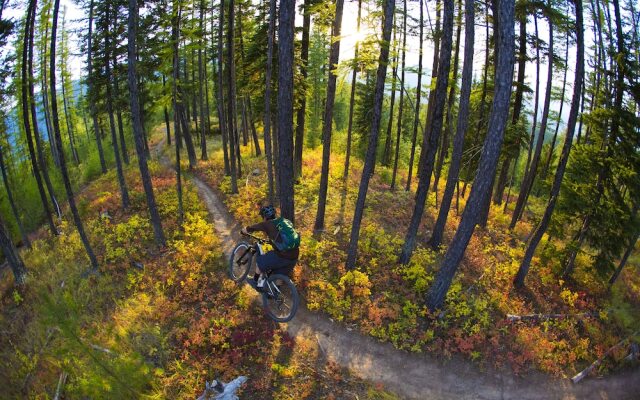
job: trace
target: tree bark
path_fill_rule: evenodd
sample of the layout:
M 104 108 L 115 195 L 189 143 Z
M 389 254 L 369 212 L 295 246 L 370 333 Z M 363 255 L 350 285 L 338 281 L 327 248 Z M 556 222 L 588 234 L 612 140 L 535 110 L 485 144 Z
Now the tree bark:
M 61 212 L 50 177 L 42 145 L 37 118 L 36 105 L 33 80 L 28 81 L 31 118 L 33 125 L 33 130 L 35 142 L 36 156 L 44 182 L 55 212 L 59 219 L 62 216 Z M 33 67 L 34 32 L 36 16 L 36 6 L 34 2 L 32 22 L 29 33 L 28 60 L 27 70 L 30 77 L 34 76 Z
M 2 147 L 0 145 L 0 168 L 2 175 L 4 186 L 7 194 L 7 198 L 13 215 L 16 221 L 20 235 L 25 246 L 31 249 L 31 243 L 24 228 L 24 227 L 15 203 L 9 181 L 7 176 L 6 169 Z
M 559 130 L 560 125 L 562 118 L 562 114 L 564 103 L 565 94 L 566 88 L 566 80 L 568 68 L 565 67 L 564 70 L 562 87 L 560 99 L 560 106 L 557 119 L 553 137 L 550 145 L 550 149 L 546 160 L 540 175 L 540 180 L 542 181 L 546 179 L 551 163 Z M 564 60 L 568 63 L 569 34 L 567 32 L 565 55 Z
M 109 123 L 118 179 L 121 196 L 122 206 L 125 210 L 129 205 L 129 197 L 120 157 L 120 152 L 117 139 L 116 129 L 113 109 L 112 90 L 112 77 L 110 65 L 110 52 L 112 51 L 110 47 L 110 35 L 109 31 L 110 21 L 110 6 L 106 6 L 104 25 L 105 33 L 105 59 L 106 99 L 107 112 L 109 117 Z
M 297 111 L 297 115 L 296 119 L 297 123 L 296 130 L 294 161 L 295 174 L 294 176 L 297 180 L 302 174 L 302 159 L 304 144 L 304 137 L 306 113 L 306 83 L 308 74 L 307 69 L 309 53 L 309 42 L 311 15 L 310 5 L 312 0 L 304 0 L 302 33 L 300 63 L 300 70 L 301 78 L 305 85 L 303 85 L 304 91 L 300 101 L 300 107 Z
M 404 95 L 405 75 L 406 57 L 406 53 L 407 21 L 407 1 L 405 0 L 403 2 L 403 34 L 402 57 L 401 68 L 400 85 L 400 89 L 399 106 L 397 123 L 396 132 L 396 146 L 399 147 L 399 140 L 402 135 L 402 125 L 404 105 Z M 394 85 L 395 83 L 395 74 L 394 76 Z
M 372 118 L 371 132 L 369 136 L 369 141 L 355 208 L 349 245 L 347 253 L 346 268 L 352 271 L 355 267 L 360 229 L 369 182 L 374 168 L 380 125 L 381 113 L 384 96 L 384 88 L 389 58 L 389 43 L 391 38 L 391 34 L 395 4 L 395 0 L 385 0 L 383 7 L 384 7 L 381 49 L 379 59 L 376 78 L 375 93 Z
M 430 184 L 430 177 L 433 172 L 436 153 L 442 130 L 445 105 L 444 101 L 436 101 L 432 109 L 433 113 L 431 123 L 426 123 L 428 131 L 423 141 L 419 164 L 421 168 L 418 174 L 418 187 L 415 197 L 415 203 L 410 224 L 405 237 L 405 241 L 399 259 L 399 263 L 408 264 L 415 246 L 417 232 L 421 222 Z M 452 44 L 454 8 L 453 0 L 444 0 L 443 26 L 441 43 L 435 88 L 432 92 L 434 99 L 444 99 L 446 95 L 451 58 Z
M 171 144 L 171 133 L 170 122 L 170 118 L 168 110 L 166 106 L 164 106 L 163 109 L 165 124 L 166 135 L 167 141 L 167 145 L 170 146 Z M 162 76 L 162 80 L 163 88 L 165 88 L 166 84 L 166 78 L 164 74 Z M 176 140 L 176 144 L 178 143 Z
M 40 48 L 41 80 L 41 90 L 43 110 L 47 131 L 47 135 L 49 140 L 50 148 L 55 166 L 59 168 L 59 159 L 54 141 L 54 138 L 51 120 L 49 102 L 47 74 L 47 67 L 46 52 L 47 44 L 49 41 L 48 37 L 49 33 L 50 6 L 44 19 L 46 22 L 44 40 Z
M 116 100 L 115 108 L 118 126 L 120 144 L 122 159 L 127 166 L 130 161 L 125 138 L 122 114 L 122 110 L 123 106 L 120 100 Z M 119 74 L 117 70 L 117 61 L 115 52 L 116 51 L 112 52 L 113 78 L 113 82 L 114 88 L 116 95 L 120 94 L 119 79 L 120 79 Z M 114 28 L 117 23 L 117 14 L 114 19 Z M 163 86 L 164 84 L 164 74 L 163 76 Z
M 250 126 L 252 138 L 254 143 L 256 157 L 260 157 L 262 153 L 261 151 L 260 144 L 255 125 L 250 95 L 246 97 L 247 114 L 248 122 Z
M 147 203 L 154 232 L 154 237 L 155 241 L 158 246 L 165 246 L 166 242 L 159 213 L 156 205 L 150 173 L 149 173 L 145 151 L 142 121 L 140 111 L 140 107 L 136 66 L 137 61 L 136 38 L 136 32 L 138 24 L 138 5 L 137 0 L 129 0 L 128 37 L 128 77 L 130 97 L 132 120 L 136 151 L 138 158 L 138 162 Z
M 528 59 L 527 54 L 527 40 L 526 35 L 527 15 L 525 10 L 522 9 L 519 22 L 519 43 L 518 47 L 519 51 L 518 60 L 518 72 L 512 118 L 512 124 L 516 125 L 519 121 L 522 108 L 524 90 L 525 86 L 525 75 L 526 63 Z M 508 172 L 509 167 L 512 161 L 512 156 L 507 156 L 503 161 L 493 201 L 499 205 L 502 203 L 503 194 L 507 184 Z M 517 165 L 517 161 L 519 157 L 520 151 L 519 149 L 515 157 L 516 161 L 513 168 Z M 509 185 L 509 192 L 511 189 L 511 182 Z M 512 178 L 513 181 L 513 173 Z
M 178 223 L 181 228 L 183 226 L 184 216 L 181 169 L 180 155 L 181 131 L 181 123 L 180 119 L 183 113 L 183 108 L 178 96 L 178 89 L 177 84 L 180 76 L 179 69 L 180 62 L 179 53 L 179 39 L 181 12 L 177 0 L 173 2 L 172 24 L 172 54 L 173 58 L 172 63 L 172 101 L 174 112 L 173 119 L 174 123 L 175 143 L 176 143 L 175 150 L 176 162 L 175 166 L 176 176 L 176 186 L 178 201 Z M 165 109 L 165 118 L 168 118 L 168 116 Z
M 95 90 L 92 63 L 92 36 L 94 0 L 90 0 L 89 22 L 88 33 L 88 59 L 87 63 L 88 67 L 88 75 L 87 79 L 89 88 L 95 94 Z M 94 132 L 96 139 L 101 168 L 103 174 L 107 172 L 106 164 L 102 147 L 102 140 L 99 127 L 97 111 L 94 101 L 89 101 L 90 105 L 90 113 L 92 117 Z
M 228 141 L 229 132 L 224 108 L 225 104 L 224 99 L 224 81 L 223 76 L 224 72 L 223 63 L 224 54 L 223 47 L 224 15 L 224 1 L 220 1 L 219 6 L 218 38 L 217 41 L 217 64 L 218 68 L 217 75 L 217 94 L 218 98 L 217 105 L 219 124 L 222 138 L 225 175 L 231 175 L 231 170 L 229 158 Z
M 293 222 L 295 218 L 294 212 L 293 147 L 293 69 L 294 43 L 295 0 L 280 0 L 278 35 L 279 40 L 278 45 L 278 92 L 277 96 L 278 114 L 278 167 L 279 192 L 281 215 Z M 326 141 L 323 146 L 328 146 Z
M 67 68 L 65 59 L 61 57 L 61 83 L 63 103 L 63 107 L 65 119 L 69 141 L 69 145 L 71 150 L 72 156 L 76 165 L 79 165 L 79 159 L 77 151 L 74 142 L 74 135 L 72 127 L 72 121 L 70 120 L 70 116 L 67 98 L 65 76 L 64 72 Z M 62 28 L 64 31 L 65 27 L 65 15 L 63 12 Z M 61 46 L 65 47 L 64 35 L 63 33 L 61 40 Z M 34 19 L 34 26 L 35 24 L 35 17 Z
M 236 94 L 234 42 L 234 0 L 229 0 L 229 11 L 227 37 L 227 67 L 228 101 L 227 119 L 229 135 L 230 155 L 231 189 L 232 193 L 238 193 L 237 182 L 237 177 L 236 172 L 237 168 L 236 160 L 238 155 L 237 150 L 239 146 L 236 145 L 237 138 L 236 121 Z
M 14 284 L 19 287 L 26 285 L 27 275 L 27 270 L 22 259 L 21 258 L 17 249 L 12 241 L 1 216 L 0 217 L 0 249 L 7 260 L 14 276 Z
M 200 111 L 201 154 L 201 160 L 208 160 L 206 138 L 209 133 L 208 113 L 205 113 L 205 107 L 203 85 L 207 84 L 204 78 L 202 50 L 203 45 L 202 36 L 204 36 L 204 0 L 200 0 L 199 30 L 198 49 L 198 95 Z
M 420 116 L 419 114 L 422 70 L 422 36 L 423 31 L 422 22 L 420 24 L 420 43 L 418 77 L 416 109 L 414 125 L 407 180 L 405 188 L 406 192 L 410 190 L 413 172 L 413 168 L 417 138 L 417 127 Z M 440 53 L 439 49 L 440 45 L 440 11 L 439 4 L 440 0 L 436 0 L 436 30 L 434 36 L 434 57 L 433 61 L 431 83 L 433 83 L 437 73 L 438 57 Z M 430 130 L 430 122 L 429 111 L 427 114 L 427 125 L 423 132 L 423 144 L 428 130 Z M 428 107 L 432 109 L 433 99 L 432 95 L 433 91 L 430 84 L 430 91 L 428 101 Z M 422 20 L 422 7 L 421 9 L 421 22 Z M 422 169 L 420 165 L 418 169 Z
M 55 75 L 56 36 L 59 5 L 59 0 L 55 0 L 54 3 L 50 57 L 50 85 L 52 104 L 51 103 L 52 113 L 53 133 L 55 134 L 57 149 L 60 156 L 60 168 L 68 200 L 69 205 L 77 230 L 90 260 L 92 271 L 98 270 L 98 263 L 95 255 L 91 247 L 84 229 L 82 221 L 79 215 L 67 170 L 65 158 L 62 147 L 56 96 Z M 33 0 L 33 12 L 35 16 L 35 0 Z
M 382 164 L 386 166 L 390 163 L 391 143 L 391 135 L 394 118 L 393 119 L 395 105 L 396 83 L 396 78 L 398 66 L 398 58 L 396 54 L 391 60 L 392 69 L 391 88 L 391 96 L 389 110 L 389 117 L 388 119 L 382 158 Z M 392 42 L 396 49 L 395 53 L 398 54 L 398 48 L 396 38 L 397 27 L 394 22 L 393 31 L 393 38 Z
M 461 32 L 462 18 L 462 1 L 458 0 L 458 10 L 456 34 L 456 38 L 454 50 L 454 61 L 452 67 L 452 82 L 447 99 L 447 111 L 445 123 L 444 136 L 439 156 L 436 164 L 433 189 L 435 196 L 436 208 L 438 203 L 438 186 L 444 161 L 448 153 L 450 137 L 452 129 L 451 124 L 451 116 L 453 104 L 456 96 L 457 78 L 459 65 L 459 48 Z
M 544 141 L 548 118 L 553 77 L 553 24 L 551 18 L 549 19 L 548 71 L 547 76 L 547 83 L 541 123 L 535 150 L 530 166 L 522 182 L 519 195 L 515 207 L 510 225 L 510 229 L 514 228 L 516 223 L 521 217 L 526 204 L 536 176 Z
M 351 89 L 350 95 L 348 127 L 346 149 L 345 164 L 343 176 L 343 180 L 346 182 L 348 178 L 351 151 L 352 139 L 353 118 L 353 114 L 355 99 L 356 80 L 357 76 L 359 43 L 355 42 L 354 63 L 352 71 Z M 357 32 L 360 31 L 362 0 L 358 0 Z
M 495 8 L 498 14 L 494 16 L 496 30 L 496 54 L 495 85 L 492 109 L 489 119 L 488 131 L 473 186 L 459 225 L 453 240 L 446 253 L 441 268 L 437 273 L 435 279 L 426 296 L 426 304 L 431 311 L 441 308 L 455 273 L 474 230 L 480 211 L 482 199 L 490 193 L 489 188 L 495 174 L 507 120 L 513 73 L 514 31 L 514 1 L 497 0 Z
M 342 19 L 344 0 L 336 0 L 336 4 L 335 15 L 332 28 L 330 55 L 329 56 L 329 71 L 323 125 L 323 134 L 322 138 L 323 148 L 323 152 L 318 201 L 318 206 L 314 228 L 314 232 L 319 232 L 324 230 L 324 223 L 326 202 L 328 187 L 330 156 L 333 116 L 337 78 L 339 57 Z
M 630 255 L 633 251 L 635 249 L 635 245 L 639 238 L 637 234 L 635 239 L 630 241 L 630 243 L 621 260 L 620 261 L 618 266 L 613 274 L 610 278 L 608 282 L 609 286 L 612 286 L 616 281 L 621 273 L 627 262 Z
M 429 244 L 435 249 L 441 244 L 452 199 L 454 190 L 458 182 L 463 150 L 465 133 L 468 125 L 469 106 L 469 102 L 473 77 L 472 76 L 474 48 L 475 32 L 474 25 L 475 17 L 474 0 L 465 0 L 465 36 L 464 55 L 460 101 L 456 130 L 456 134 L 454 138 L 453 148 L 447 180 L 441 204 L 438 215 Z
M 584 29 L 582 19 L 582 1 L 575 1 L 576 23 L 576 69 L 573 87 L 573 97 L 571 101 L 571 108 L 569 112 L 569 120 L 567 124 L 567 132 L 552 187 L 548 203 L 541 221 L 530 236 L 523 258 L 513 283 L 517 287 L 523 287 L 525 278 L 528 274 L 532 259 L 538 245 L 549 225 L 560 191 L 565 170 L 568 162 L 579 110 L 580 106 L 580 100 L 582 89 L 582 84 L 584 77 Z M 542 126 L 545 124 L 544 116 Z M 567 41 L 567 53 L 569 44 Z M 545 109 L 549 106 L 545 104 Z
M 263 121 L 263 128 L 265 148 L 267 160 L 268 188 L 268 192 L 269 200 L 271 204 L 275 203 L 273 163 L 271 140 L 271 103 L 273 46 L 275 31 L 276 5 L 276 0 L 269 0 L 269 15 L 267 47 L 267 60 L 265 78 L 265 101 Z
M 27 75 L 28 57 L 28 50 L 30 46 L 31 30 L 35 22 L 31 15 L 35 15 L 36 0 L 30 0 L 28 5 L 27 16 L 25 21 L 24 40 L 21 71 L 22 109 L 23 121 L 30 158 L 34 176 L 37 184 L 38 190 L 45 214 L 45 217 L 49 225 L 52 234 L 57 236 L 57 230 L 52 218 L 51 213 L 40 174 L 40 168 L 37 160 L 31 135 L 32 133 L 29 118 L 29 101 L 28 88 L 31 77 L 31 74 Z M 53 38 L 52 42 L 55 42 L 55 35 Z M 38 121 L 34 120 L 34 126 Z M 55 68 L 55 63 L 52 67 Z

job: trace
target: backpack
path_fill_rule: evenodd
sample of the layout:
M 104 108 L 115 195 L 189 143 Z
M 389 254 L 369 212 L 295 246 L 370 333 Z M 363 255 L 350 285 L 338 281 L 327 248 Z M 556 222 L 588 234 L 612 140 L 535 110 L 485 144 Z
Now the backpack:
M 300 237 L 299 233 L 295 230 L 291 221 L 282 217 L 273 220 L 274 223 L 279 232 L 274 243 L 276 247 L 279 251 L 286 251 L 294 249 L 300 246 Z

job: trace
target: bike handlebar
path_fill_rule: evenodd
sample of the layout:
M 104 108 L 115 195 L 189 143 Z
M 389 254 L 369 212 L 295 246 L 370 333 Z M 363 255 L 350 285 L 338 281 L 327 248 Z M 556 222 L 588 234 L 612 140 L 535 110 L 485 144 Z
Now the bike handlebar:
M 267 240 L 261 238 L 251 234 L 243 230 L 242 229 L 240 233 L 244 236 L 250 237 L 251 238 L 255 240 L 259 243 L 262 244 L 266 244 L 267 242 Z

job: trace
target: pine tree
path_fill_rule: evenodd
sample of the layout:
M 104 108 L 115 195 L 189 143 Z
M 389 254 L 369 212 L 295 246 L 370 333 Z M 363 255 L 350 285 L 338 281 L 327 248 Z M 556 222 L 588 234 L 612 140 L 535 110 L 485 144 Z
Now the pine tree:
M 389 49 L 395 4 L 395 0 L 385 0 L 383 7 L 383 18 L 382 39 L 376 78 L 372 123 L 366 155 L 355 208 L 346 262 L 346 269 L 351 270 L 355 269 L 360 229 L 369 182 L 374 168 L 380 125 L 382 106 L 384 95 L 384 88 L 387 71 L 387 66 L 389 59 Z
M 460 223 L 433 283 L 429 289 L 426 298 L 426 303 L 430 310 L 438 309 L 443 305 L 444 300 L 461 259 L 472 235 L 481 210 L 482 200 L 490 194 L 490 186 L 495 174 L 507 119 L 513 72 L 514 34 L 514 2 L 499 0 L 495 3 L 496 49 L 495 85 L 492 109 L 489 119 L 489 127 L 478 169 L 471 192 Z
M 98 262 L 84 230 L 84 227 L 77 208 L 69 177 L 67 170 L 65 156 L 63 151 L 62 144 L 57 106 L 56 91 L 56 79 L 55 75 L 56 69 L 55 61 L 56 49 L 56 36 L 59 6 L 59 0 L 54 0 L 52 31 L 50 58 L 50 86 L 52 103 L 51 105 L 52 113 L 53 133 L 55 136 L 57 149 L 60 156 L 60 168 L 67 196 L 70 209 L 78 232 L 84 247 L 90 260 L 92 270 L 97 272 L 98 266 Z M 31 12 L 35 15 L 35 0 L 33 0 L 33 8 Z
M 137 62 L 136 39 L 136 32 L 138 24 L 138 7 L 137 0 L 129 0 L 128 37 L 128 79 L 133 130 L 138 162 L 147 204 L 154 233 L 155 242 L 159 246 L 165 246 L 166 242 L 160 218 L 155 200 L 151 178 L 147 163 L 147 156 L 145 150 L 144 136 L 140 109 L 140 105 L 138 87 L 138 77 L 136 67 Z

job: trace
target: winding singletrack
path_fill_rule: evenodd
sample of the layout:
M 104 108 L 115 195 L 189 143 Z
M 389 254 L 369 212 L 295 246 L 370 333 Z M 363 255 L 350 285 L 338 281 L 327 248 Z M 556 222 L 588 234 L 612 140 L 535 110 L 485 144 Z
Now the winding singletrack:
M 309 312 L 302 304 L 294 319 L 280 326 L 292 336 L 315 340 L 326 358 L 350 370 L 352 374 L 368 381 L 382 384 L 384 388 L 405 399 L 515 399 L 519 400 L 556 399 L 594 399 L 625 400 L 640 399 L 640 369 L 620 372 L 603 378 L 590 377 L 575 385 L 568 379 L 556 379 L 534 371 L 519 378 L 508 371 L 491 369 L 479 370 L 479 366 L 459 357 L 444 361 L 425 354 L 410 353 L 396 349 L 389 343 L 383 343 L 334 322 L 322 314 Z M 221 200 L 218 191 L 196 176 L 190 174 L 186 177 L 194 183 L 212 218 L 225 255 L 229 256 L 233 246 L 240 240 L 239 233 L 240 227 Z M 165 167 L 173 168 L 169 160 L 161 155 L 164 140 L 158 144 L 156 153 Z

